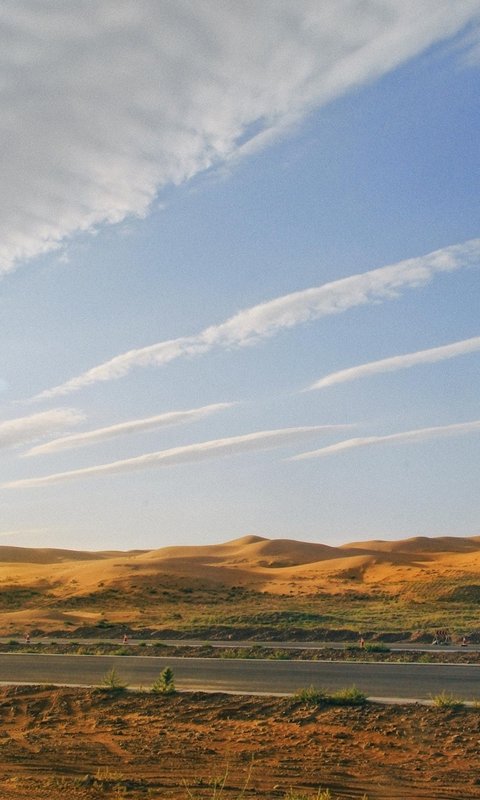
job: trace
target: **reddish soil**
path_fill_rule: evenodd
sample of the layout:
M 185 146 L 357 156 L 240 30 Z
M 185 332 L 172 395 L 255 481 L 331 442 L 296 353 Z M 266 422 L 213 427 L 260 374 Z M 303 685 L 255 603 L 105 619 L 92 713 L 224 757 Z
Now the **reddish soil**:
M 285 798 L 292 789 L 303 797 L 315 798 L 319 787 L 330 788 L 333 798 L 361 798 L 366 792 L 370 800 L 406 799 L 453 800 L 480 798 L 480 709 L 445 709 L 417 706 L 308 707 L 290 699 L 183 693 L 167 696 L 128 692 L 116 696 L 101 690 L 34 687 L 1 687 L 0 692 L 0 797 L 21 800 L 80 798 L 218 798 Z M 225 786 L 214 791 L 211 781 L 224 777 Z

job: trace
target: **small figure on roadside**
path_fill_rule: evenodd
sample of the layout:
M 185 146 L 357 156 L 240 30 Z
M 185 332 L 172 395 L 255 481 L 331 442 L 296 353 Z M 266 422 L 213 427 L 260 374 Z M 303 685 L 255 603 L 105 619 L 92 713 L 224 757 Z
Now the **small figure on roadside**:
M 28 644 L 30 643 L 30 635 L 31 634 L 27 633 L 25 635 L 25 643 Z
M 466 636 L 464 636 L 462 637 L 461 646 L 464 647 L 468 646 L 468 642 Z
M 122 640 L 124 645 L 128 643 L 128 638 L 127 634 L 124 634 L 123 636 L 123 640 Z
M 365 641 L 362 635 L 360 638 L 360 648 L 364 649 L 365 647 Z

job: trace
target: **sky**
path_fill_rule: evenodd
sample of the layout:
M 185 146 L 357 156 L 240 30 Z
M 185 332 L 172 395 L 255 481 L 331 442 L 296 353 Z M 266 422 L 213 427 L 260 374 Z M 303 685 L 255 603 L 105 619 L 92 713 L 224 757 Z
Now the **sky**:
M 357 540 L 449 535 L 480 536 L 480 236 L 479 213 L 480 149 L 480 0 L 161 0 L 12 0 L 0 9 L 0 315 L 0 545 L 118 550 L 222 542 L 249 534 L 338 544 Z

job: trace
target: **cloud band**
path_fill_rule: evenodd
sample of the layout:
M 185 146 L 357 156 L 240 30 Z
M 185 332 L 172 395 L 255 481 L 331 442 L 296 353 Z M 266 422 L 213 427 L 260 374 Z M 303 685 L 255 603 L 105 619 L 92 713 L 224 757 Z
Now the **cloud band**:
M 480 432 L 480 420 L 463 423 L 456 423 L 445 426 L 438 426 L 419 429 L 382 436 L 358 437 L 342 441 L 335 444 L 312 451 L 305 452 L 294 456 L 288 460 L 297 461 L 318 458 L 337 454 L 349 450 L 383 444 L 394 444 L 398 443 L 422 441 L 439 438 L 444 438 Z
M 278 331 L 329 315 L 340 314 L 351 308 L 398 297 L 403 290 L 426 285 L 436 274 L 454 271 L 480 263 L 480 238 L 435 251 L 420 257 L 413 258 L 305 290 L 286 295 L 239 312 L 221 324 L 208 327 L 195 336 L 181 337 L 123 353 L 57 386 L 42 392 L 33 399 L 40 400 L 69 394 L 96 383 L 115 380 L 126 375 L 135 368 L 166 364 L 180 357 L 200 355 L 213 349 L 247 345 L 275 335 Z
M 480 350 L 480 335 L 450 344 L 411 353 L 378 360 L 328 374 L 311 385 L 307 390 L 314 390 L 326 388 L 337 384 L 356 380 L 377 374 L 405 369 L 422 364 L 434 363 L 453 358 Z
M 98 475 L 117 474 L 163 466 L 170 466 L 198 462 L 209 458 L 229 456 L 291 444 L 343 426 L 321 425 L 263 431 L 231 437 L 182 446 L 96 466 L 35 478 L 18 480 L 2 484 L 0 488 L 13 489 L 43 486 Z
M 121 436 L 145 432 L 165 427 L 184 424 L 198 420 L 209 415 L 233 406 L 235 403 L 217 403 L 193 409 L 169 412 L 141 419 L 129 421 L 110 426 L 59 438 L 31 448 L 26 454 L 28 456 L 41 455 L 98 443 L 104 441 Z

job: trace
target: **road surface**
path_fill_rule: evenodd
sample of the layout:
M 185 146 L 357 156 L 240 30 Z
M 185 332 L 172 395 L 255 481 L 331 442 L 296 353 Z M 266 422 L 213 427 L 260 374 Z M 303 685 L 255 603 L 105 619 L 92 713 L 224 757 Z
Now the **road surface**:
M 42 683 L 84 685 L 99 685 L 106 672 L 113 668 L 132 688 L 142 686 L 147 689 L 167 665 L 173 668 L 177 689 L 256 693 L 294 693 L 300 689 L 312 685 L 330 690 L 342 688 L 354 684 L 370 697 L 385 698 L 407 698 L 428 699 L 444 690 L 467 700 L 480 699 L 480 665 L 376 663 L 317 661 L 294 661 L 184 658 L 141 656 L 100 656 L 13 654 L 0 653 L 0 683 Z

